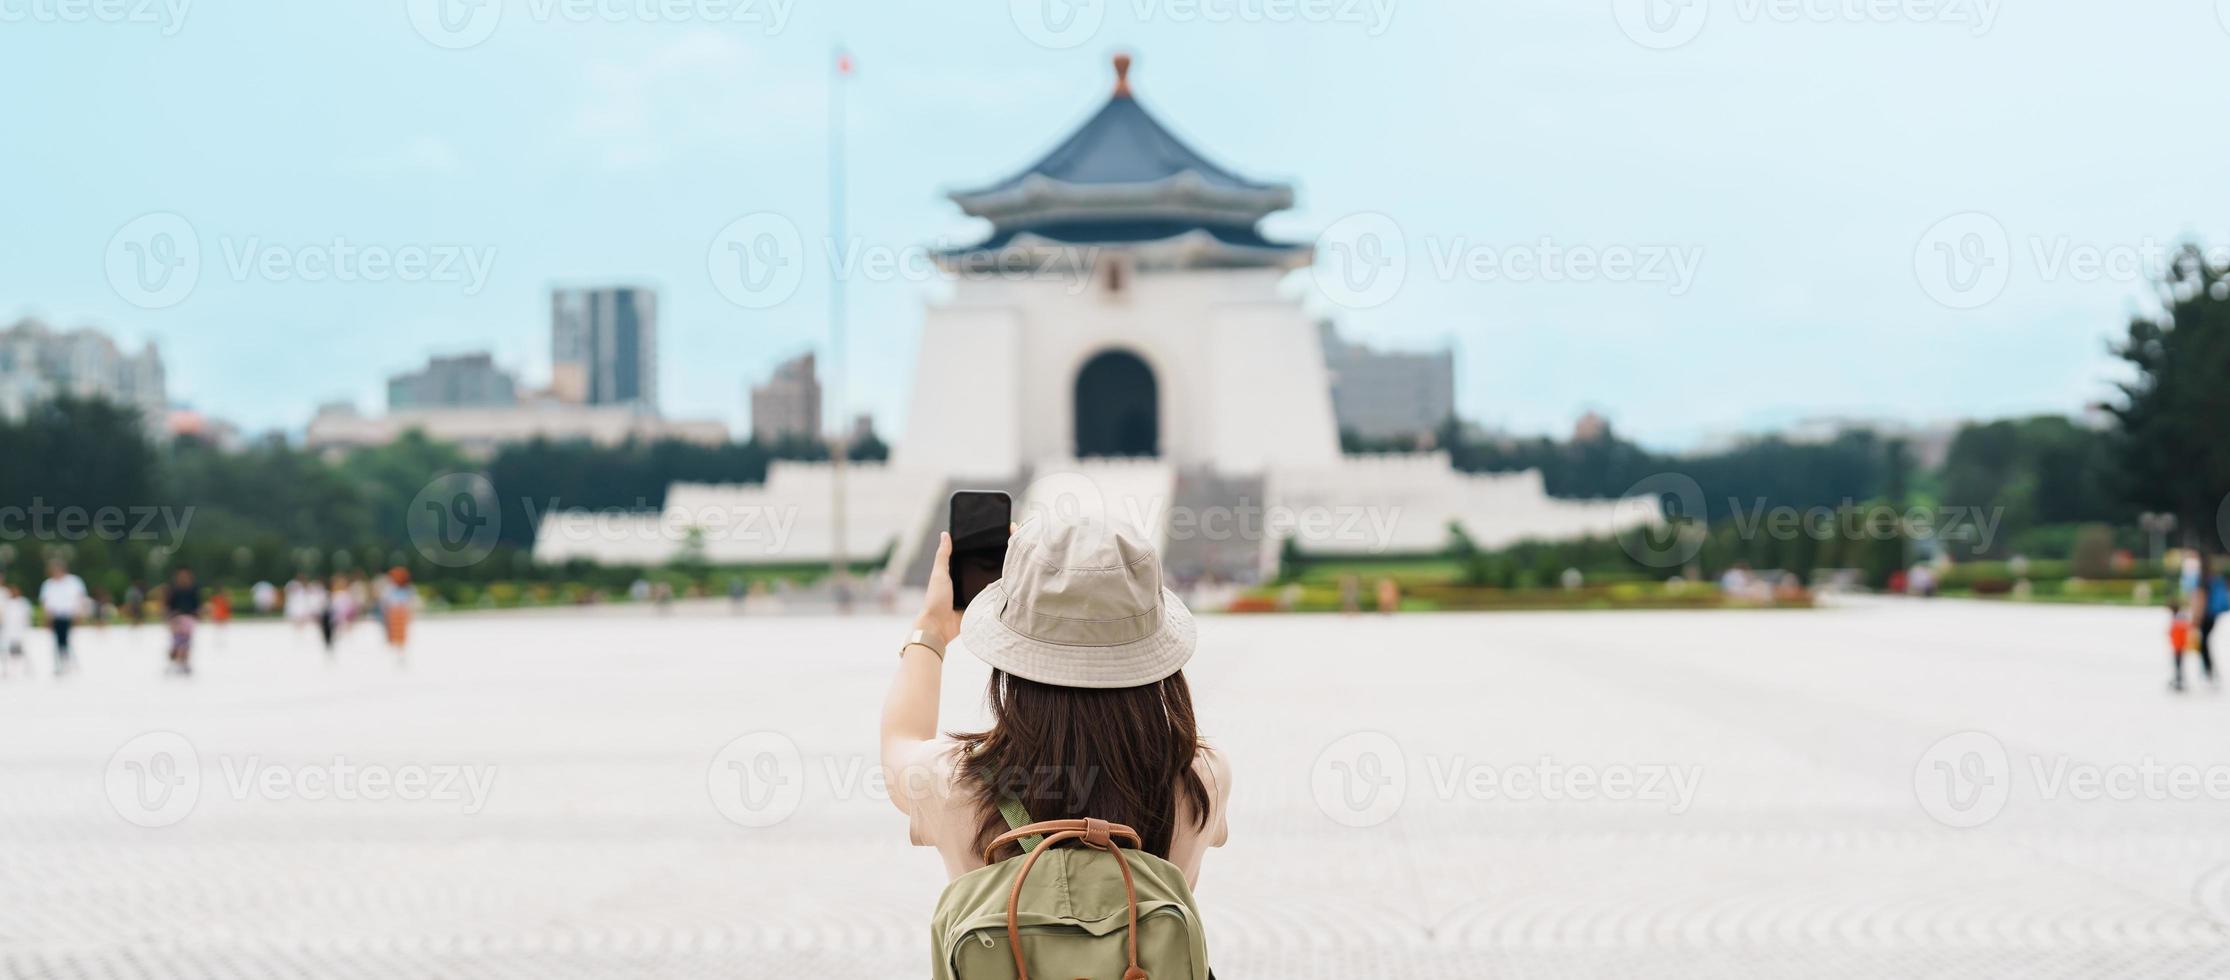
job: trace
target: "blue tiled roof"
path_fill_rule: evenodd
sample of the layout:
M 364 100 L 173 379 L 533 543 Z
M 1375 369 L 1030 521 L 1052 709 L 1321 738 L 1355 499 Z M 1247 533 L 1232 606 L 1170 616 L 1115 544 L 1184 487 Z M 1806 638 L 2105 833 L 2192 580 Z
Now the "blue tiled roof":
M 1195 231 L 1206 232 L 1224 244 L 1249 249 L 1289 250 L 1301 246 L 1265 238 L 1253 227 L 1202 224 L 1182 221 L 1101 220 L 1046 223 L 1022 227 L 1000 229 L 983 242 L 952 250 L 948 254 L 998 250 L 1007 246 L 1019 235 L 1030 234 L 1067 244 L 1124 244 L 1160 241 Z
M 1309 245 L 1268 240 L 1256 228 L 1265 215 L 1292 205 L 1290 185 L 1249 180 L 1209 161 L 1164 128 L 1131 94 L 1127 79 L 1128 57 L 1117 55 L 1115 93 L 1089 120 L 1036 163 L 998 183 L 949 196 L 968 214 L 990 220 L 994 229 L 987 240 L 942 254 L 971 261 L 999 255 L 1027 236 L 1026 249 L 1049 242 L 1059 245 L 1135 246 L 1169 261 L 1209 265 L 1280 266 L 1309 251 Z M 1164 254 L 1156 245 L 1175 240 L 1179 250 Z
M 1174 136 L 1127 93 L 1118 93 L 1078 130 L 1038 162 L 1003 181 L 962 194 L 968 196 L 991 194 L 1019 187 L 1031 175 L 1076 185 L 1149 184 L 1190 171 L 1210 186 L 1264 191 L 1282 186 L 1247 180 L 1209 161 Z

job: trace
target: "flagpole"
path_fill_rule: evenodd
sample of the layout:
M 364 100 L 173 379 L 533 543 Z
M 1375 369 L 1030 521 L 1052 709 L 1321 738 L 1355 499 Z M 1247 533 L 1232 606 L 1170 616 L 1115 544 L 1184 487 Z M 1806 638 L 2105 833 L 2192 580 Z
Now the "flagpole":
M 831 582 L 839 611 L 849 610 L 845 483 L 849 433 L 846 429 L 847 401 L 845 342 L 845 280 L 833 256 L 850 254 L 845 245 L 844 84 L 849 71 L 849 56 L 839 42 L 833 49 L 828 101 L 828 198 L 831 262 L 828 338 L 831 381 L 829 402 L 835 419 L 830 446 L 832 462 L 832 517 Z

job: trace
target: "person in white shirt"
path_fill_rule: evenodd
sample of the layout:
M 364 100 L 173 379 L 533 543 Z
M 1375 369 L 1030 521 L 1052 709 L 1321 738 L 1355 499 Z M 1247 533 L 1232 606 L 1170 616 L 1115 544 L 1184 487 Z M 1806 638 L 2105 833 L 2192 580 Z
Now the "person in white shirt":
M 25 654 L 24 646 L 32 629 L 33 610 L 30 600 L 24 596 L 21 589 L 10 584 L 0 596 L 0 677 L 4 677 L 23 661 Z
M 49 563 L 49 577 L 40 585 L 39 604 L 44 611 L 55 638 L 55 672 L 58 676 L 67 673 L 71 666 L 70 630 L 74 622 L 88 612 L 90 597 L 83 580 L 69 572 L 65 562 L 58 559 Z
M 297 634 L 313 620 L 313 611 L 307 606 L 307 595 L 310 584 L 300 572 L 295 577 L 287 582 L 284 588 L 283 614 L 286 619 L 293 624 Z M 315 611 L 317 615 L 322 615 L 322 608 Z

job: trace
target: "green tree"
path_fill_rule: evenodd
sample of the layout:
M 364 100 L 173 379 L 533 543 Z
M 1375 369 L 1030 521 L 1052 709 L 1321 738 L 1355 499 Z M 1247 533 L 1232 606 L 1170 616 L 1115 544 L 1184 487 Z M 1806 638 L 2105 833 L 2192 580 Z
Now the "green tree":
M 2118 385 L 2122 401 L 2106 406 L 2118 422 L 2115 449 L 2123 478 L 2117 490 L 2135 508 L 2174 513 L 2186 534 L 2215 545 L 2223 541 L 2217 522 L 2230 482 L 2230 375 L 2230 269 L 2210 264 L 2197 245 L 2185 245 L 2174 258 L 2160 288 L 2161 311 L 2131 320 L 2125 338 L 2111 349 L 2132 368 L 2135 377 Z
M 889 456 L 889 446 L 881 440 L 877 434 L 869 431 L 851 442 L 847 447 L 847 458 L 856 461 L 886 461 Z
M 1447 552 L 1449 558 L 1459 565 L 1462 584 L 1474 586 L 1489 585 L 1492 573 L 1489 557 L 1477 544 L 1459 521 L 1450 520 L 1447 525 L 1449 540 Z
M 325 549 L 358 546 L 378 534 L 372 506 L 360 487 L 315 455 L 279 444 L 265 444 L 231 454 L 197 440 L 181 438 L 172 444 L 164 457 L 163 495 L 170 505 L 193 508 L 192 537 L 216 539 L 211 547 L 230 551 L 231 542 L 267 534 L 295 546 Z
M 433 441 L 415 428 L 389 444 L 359 449 L 349 454 L 339 466 L 339 474 L 362 494 L 370 512 L 372 529 L 382 541 L 408 541 L 408 506 L 437 477 L 455 472 L 472 472 L 478 469 L 453 445 Z
M 1969 423 L 1954 436 L 1940 474 L 1942 504 L 1949 506 L 1994 511 L 1999 532 L 1987 552 L 1995 555 L 2009 552 L 2013 538 L 2035 527 L 2082 522 L 2125 520 L 2132 516 L 2106 484 L 2114 464 L 2110 435 L 2086 428 L 2060 415 Z
M 101 401 L 65 397 L 34 404 L 19 421 L 0 420 L 0 503 L 23 508 L 73 506 L 87 509 L 142 506 L 156 504 L 157 462 L 136 409 Z

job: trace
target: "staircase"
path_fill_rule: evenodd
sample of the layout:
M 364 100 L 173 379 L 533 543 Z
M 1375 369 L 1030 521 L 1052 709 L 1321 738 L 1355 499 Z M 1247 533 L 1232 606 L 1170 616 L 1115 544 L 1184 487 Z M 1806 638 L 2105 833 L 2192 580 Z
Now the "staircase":
M 1084 489 L 1091 498 L 1085 511 L 1111 519 L 1154 522 L 1160 526 L 1142 528 L 1161 554 L 1165 575 L 1172 584 L 1189 584 L 1211 577 L 1226 583 L 1253 583 L 1259 581 L 1265 554 L 1273 545 L 1262 539 L 1266 491 L 1263 476 L 1225 476 L 1203 466 L 1176 471 L 1137 462 L 1077 461 L 1048 461 L 1010 480 L 984 479 L 948 480 L 930 504 L 913 550 L 893 560 L 903 561 L 903 583 L 910 588 L 927 584 L 940 532 L 946 529 L 949 496 L 956 490 L 1003 490 L 1015 499 L 1018 519 L 1035 507 L 1065 513 L 1069 510 L 1048 499 L 1025 500 L 1024 493 L 1035 492 L 1042 498 Z M 1033 473 L 1046 477 L 1033 484 Z
M 1264 540 L 1265 480 L 1262 476 L 1223 476 L 1206 467 L 1187 467 L 1177 472 L 1162 557 L 1165 574 L 1172 583 L 1192 583 L 1211 577 L 1223 582 L 1254 583 L 1260 579 L 1264 555 L 1271 544 Z

